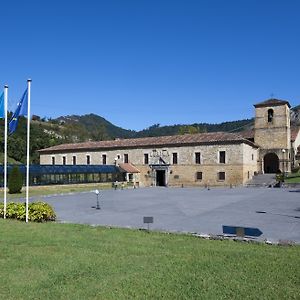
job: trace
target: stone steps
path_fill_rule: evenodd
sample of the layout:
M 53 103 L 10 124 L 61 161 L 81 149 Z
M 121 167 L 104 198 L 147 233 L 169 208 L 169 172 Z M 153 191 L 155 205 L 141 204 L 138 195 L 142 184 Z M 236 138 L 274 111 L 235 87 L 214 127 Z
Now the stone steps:
M 258 174 L 260 175 L 255 175 L 252 179 L 245 184 L 248 187 L 265 187 L 274 186 L 272 185 L 276 184 L 276 174 Z

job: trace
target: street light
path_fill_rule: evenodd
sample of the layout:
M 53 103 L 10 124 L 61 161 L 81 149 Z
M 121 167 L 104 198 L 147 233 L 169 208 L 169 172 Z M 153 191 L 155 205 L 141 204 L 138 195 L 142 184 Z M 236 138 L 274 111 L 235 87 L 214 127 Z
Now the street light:
M 284 149 L 282 149 L 283 159 L 283 180 L 284 182 L 285 174 L 285 154 L 286 150 Z
M 96 209 L 100 209 L 99 200 L 99 192 L 100 194 L 99 189 L 98 191 L 96 188 L 95 193 L 97 197 L 97 202 Z

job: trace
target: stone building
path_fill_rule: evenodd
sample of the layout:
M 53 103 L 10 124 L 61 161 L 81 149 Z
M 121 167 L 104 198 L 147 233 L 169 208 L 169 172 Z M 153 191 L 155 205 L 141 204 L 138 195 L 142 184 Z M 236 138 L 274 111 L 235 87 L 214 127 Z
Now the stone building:
M 188 186 L 192 185 L 199 186 L 211 185 L 215 186 L 230 185 L 242 185 L 252 178 L 256 173 L 266 173 L 287 172 L 299 164 L 298 158 L 300 151 L 300 137 L 299 128 L 291 128 L 290 119 L 290 105 L 287 101 L 271 99 L 254 105 L 256 113 L 254 130 L 237 134 L 224 132 L 191 134 L 173 136 L 153 137 L 133 139 L 118 139 L 111 141 L 88 142 L 73 144 L 64 144 L 45 149 L 39 151 L 40 155 L 40 164 L 45 165 L 117 165 L 125 172 L 127 181 L 131 181 L 140 186 Z

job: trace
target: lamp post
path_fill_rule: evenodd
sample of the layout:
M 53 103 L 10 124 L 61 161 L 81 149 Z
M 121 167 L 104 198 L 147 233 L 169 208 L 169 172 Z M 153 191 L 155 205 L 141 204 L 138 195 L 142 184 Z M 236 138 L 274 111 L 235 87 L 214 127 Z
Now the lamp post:
M 284 182 L 285 174 L 285 154 L 286 150 L 284 149 L 282 149 L 283 158 L 282 162 L 283 160 L 283 180 Z
M 97 202 L 96 209 L 100 209 L 99 200 L 99 189 L 98 191 L 96 188 L 95 193 L 97 197 Z

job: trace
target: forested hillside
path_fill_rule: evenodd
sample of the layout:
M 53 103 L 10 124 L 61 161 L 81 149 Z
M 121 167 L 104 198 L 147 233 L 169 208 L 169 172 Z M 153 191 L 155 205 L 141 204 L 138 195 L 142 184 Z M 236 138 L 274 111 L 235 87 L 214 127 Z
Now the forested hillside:
M 179 124 L 166 126 L 162 126 L 155 124 L 141 131 L 126 130 L 111 123 L 105 119 L 95 114 L 87 114 L 89 115 L 77 116 L 78 115 L 60 117 L 56 119 L 43 119 L 34 115 L 31 124 L 30 146 L 31 158 L 31 163 L 39 163 L 39 156 L 37 150 L 64 143 L 73 143 L 87 141 L 96 141 L 113 139 L 118 138 L 133 138 L 172 135 L 189 133 L 210 132 L 222 131 L 229 132 L 237 132 L 247 130 L 253 128 L 254 123 L 254 119 L 248 119 L 216 124 L 201 123 L 189 124 Z M 26 119 L 20 117 L 19 125 L 17 131 L 8 138 L 8 150 L 9 162 L 13 163 L 18 162 L 25 163 L 26 159 Z M 294 124 L 300 124 L 300 105 L 291 110 L 291 119 Z M 3 153 L 4 145 L 4 121 L 0 120 L 0 153 Z M 1 154 L 0 156 L 0 164 L 1 162 Z

